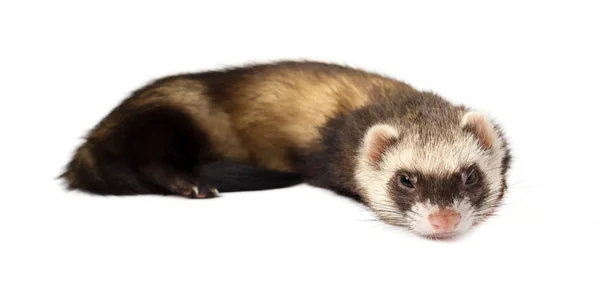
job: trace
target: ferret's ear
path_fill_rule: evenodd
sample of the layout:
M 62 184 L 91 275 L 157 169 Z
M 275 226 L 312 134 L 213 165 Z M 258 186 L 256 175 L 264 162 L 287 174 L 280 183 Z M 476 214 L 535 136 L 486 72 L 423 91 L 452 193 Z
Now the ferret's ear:
M 383 155 L 387 148 L 399 139 L 399 134 L 396 128 L 386 124 L 379 124 L 370 128 L 366 134 L 364 140 L 364 152 L 366 156 L 369 163 L 374 164 L 380 161 Z
M 491 149 L 497 146 L 499 142 L 499 135 L 495 129 L 493 124 L 490 120 L 484 113 L 478 112 L 467 112 L 463 117 L 461 121 L 461 128 L 466 130 L 474 134 L 482 146 L 486 149 Z

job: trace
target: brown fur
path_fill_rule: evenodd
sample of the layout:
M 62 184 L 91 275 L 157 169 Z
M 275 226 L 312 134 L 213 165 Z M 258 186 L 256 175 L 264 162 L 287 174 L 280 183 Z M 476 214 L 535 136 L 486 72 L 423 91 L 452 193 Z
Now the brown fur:
M 299 172 L 298 161 L 301 151 L 309 151 L 322 135 L 320 128 L 333 118 L 343 115 L 372 103 L 375 97 L 384 97 L 403 90 L 413 90 L 409 85 L 380 75 L 339 65 L 313 62 L 286 62 L 267 63 L 191 74 L 182 74 L 159 79 L 136 91 L 106 116 L 87 136 L 87 141 L 77 150 L 74 158 L 64 175 L 71 188 L 86 188 L 78 184 L 82 177 L 103 182 L 97 159 L 101 150 L 111 155 L 124 154 L 121 150 L 122 142 L 109 140 L 124 132 L 117 132 L 129 118 L 133 119 L 141 111 L 167 107 L 185 115 L 202 136 L 207 146 L 201 158 L 206 159 L 226 159 L 237 163 L 248 164 L 274 171 Z M 142 171 L 152 170 L 156 163 L 137 168 Z M 152 177 L 164 173 L 154 170 L 145 175 Z M 78 166 L 84 167 L 85 173 L 74 173 Z
M 229 89 L 222 90 L 225 94 L 211 96 L 220 115 L 229 119 L 221 121 L 229 126 L 211 137 L 215 140 L 214 146 L 225 147 L 220 155 L 236 161 L 247 161 L 268 169 L 287 171 L 295 171 L 294 154 L 301 149 L 307 149 L 316 138 L 320 137 L 319 130 L 328 120 L 339 114 L 347 113 L 372 102 L 372 89 L 389 89 L 408 88 L 407 85 L 377 75 L 335 65 L 309 62 L 302 63 L 292 62 L 283 62 L 274 64 L 250 67 L 240 71 L 237 79 L 229 83 Z M 203 113 L 196 113 L 200 122 L 208 122 L 210 117 Z M 240 145 L 228 147 L 232 142 Z M 231 155 L 232 151 L 243 151 L 235 154 Z

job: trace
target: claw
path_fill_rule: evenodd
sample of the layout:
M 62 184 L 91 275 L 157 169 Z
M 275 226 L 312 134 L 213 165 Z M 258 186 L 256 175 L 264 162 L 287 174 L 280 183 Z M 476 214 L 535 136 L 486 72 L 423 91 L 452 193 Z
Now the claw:
M 193 186 L 192 189 L 195 195 L 196 196 L 200 195 L 199 194 L 199 191 L 197 186 Z

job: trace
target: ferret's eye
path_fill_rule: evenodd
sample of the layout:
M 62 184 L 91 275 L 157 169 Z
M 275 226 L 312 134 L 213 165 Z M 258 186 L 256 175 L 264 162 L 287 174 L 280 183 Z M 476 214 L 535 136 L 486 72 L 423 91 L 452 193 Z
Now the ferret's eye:
M 477 183 L 479 179 L 477 172 L 475 170 L 471 170 L 468 175 L 465 181 L 465 185 L 472 185 Z
M 414 188 L 414 186 L 412 182 L 409 177 L 405 175 L 401 175 L 399 178 L 399 184 L 407 188 Z

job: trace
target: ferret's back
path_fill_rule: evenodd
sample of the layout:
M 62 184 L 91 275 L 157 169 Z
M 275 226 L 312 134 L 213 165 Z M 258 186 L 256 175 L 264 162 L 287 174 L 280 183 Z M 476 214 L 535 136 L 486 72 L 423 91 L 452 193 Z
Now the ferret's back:
M 275 62 L 277 63 L 253 65 L 198 73 L 177 75 L 161 79 L 135 92 L 131 98 L 125 101 L 124 106 L 140 107 L 159 104 L 170 105 L 187 113 L 206 134 L 214 153 L 227 159 L 255 164 L 265 168 L 284 171 L 295 171 L 293 160 L 295 153 L 301 149 L 309 148 L 313 140 L 319 137 L 319 128 L 331 118 L 364 106 L 383 95 L 387 95 L 386 91 L 412 88 L 406 84 L 371 73 L 338 65 L 313 62 Z

